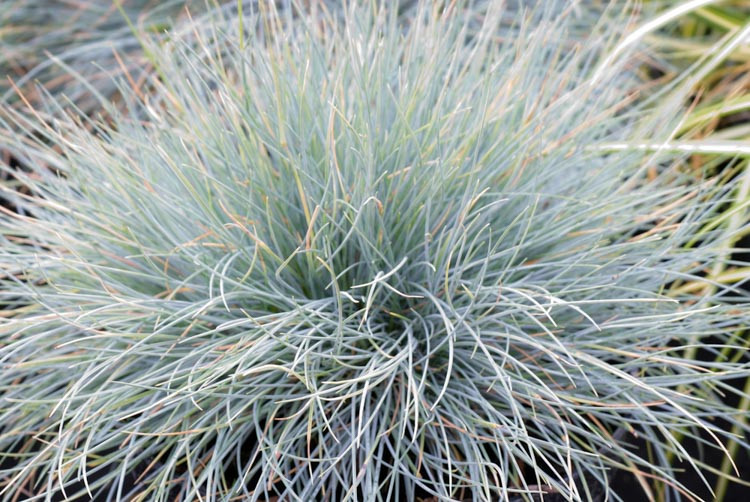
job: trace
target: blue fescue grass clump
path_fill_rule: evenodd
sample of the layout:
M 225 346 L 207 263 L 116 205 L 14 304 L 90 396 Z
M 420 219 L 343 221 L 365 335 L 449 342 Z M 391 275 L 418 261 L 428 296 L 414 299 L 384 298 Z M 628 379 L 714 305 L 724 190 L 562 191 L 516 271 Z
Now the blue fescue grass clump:
M 557 495 L 569 500 L 622 499 L 608 485 L 614 470 L 632 471 L 647 495 L 664 488 L 674 499 L 691 498 L 667 458 L 673 455 L 700 477 L 707 467 L 672 437 L 678 432 L 720 449 L 727 438 L 717 419 L 737 423 L 736 411 L 721 403 L 730 378 L 749 374 L 746 366 L 728 361 L 685 360 L 685 347 L 695 343 L 716 354 L 749 319 L 746 305 L 724 303 L 728 286 L 717 285 L 712 295 L 668 294 L 672 281 L 699 278 L 722 251 L 712 231 L 686 246 L 733 192 L 706 181 L 698 185 L 676 168 L 680 158 L 667 151 L 648 152 L 632 141 L 667 142 L 675 111 L 654 98 L 637 100 L 624 55 L 610 66 L 597 66 L 614 42 L 602 37 L 574 44 L 564 35 L 574 12 L 556 1 L 511 15 L 501 7 L 478 10 L 425 2 L 406 21 L 386 5 L 369 3 L 335 11 L 315 4 L 300 16 L 261 1 L 261 7 L 215 18 L 164 46 L 151 46 L 153 93 L 141 95 L 121 83 L 128 113 L 112 112 L 112 125 L 48 110 L 14 114 L 15 122 L 39 140 L 3 138 L 32 171 L 20 177 L 33 195 L 6 191 L 19 211 L 0 215 L 3 314 L 0 318 L 0 492 L 4 500 L 80 495 L 109 500 L 401 500 L 433 496 L 443 500 L 532 500 Z M 647 439 L 651 453 L 644 457 L 626 443 L 636 436 Z

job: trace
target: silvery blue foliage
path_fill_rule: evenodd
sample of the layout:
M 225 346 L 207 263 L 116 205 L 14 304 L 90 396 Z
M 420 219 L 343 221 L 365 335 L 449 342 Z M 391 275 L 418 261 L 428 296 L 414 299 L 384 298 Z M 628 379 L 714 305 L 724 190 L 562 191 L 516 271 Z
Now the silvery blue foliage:
M 57 113 L 13 113 L 15 123 L 41 139 L 10 143 L 32 172 L 18 175 L 32 195 L 10 194 L 21 212 L 0 214 L 3 315 L 0 319 L 0 488 L 3 499 L 76 493 L 116 500 L 401 500 L 432 496 L 442 500 L 528 500 L 557 495 L 567 500 L 621 499 L 608 485 L 612 471 L 621 468 L 664 483 L 672 497 L 687 496 L 666 456 L 672 451 L 700 475 L 705 466 L 689 456 L 671 434 L 705 434 L 718 449 L 726 438 L 715 418 L 737 419 L 717 395 L 731 391 L 725 380 L 749 373 L 741 363 L 684 360 L 684 348 L 699 343 L 716 353 L 749 318 L 745 304 L 729 304 L 726 286 L 709 295 L 669 293 L 674 281 L 699 280 L 708 262 L 720 254 L 717 232 L 703 227 L 731 193 L 679 171 L 679 156 L 626 147 L 633 138 L 666 139 L 675 111 L 637 97 L 625 56 L 613 67 L 596 67 L 615 42 L 595 34 L 580 41 L 562 35 L 581 19 L 563 2 L 509 12 L 501 4 L 465 9 L 453 4 L 422 2 L 406 18 L 383 2 L 351 3 L 339 11 L 314 2 L 301 12 L 270 5 L 222 13 L 165 43 L 148 45 L 156 70 L 141 95 L 120 81 L 126 112 L 111 111 L 112 123 Z M 626 443 L 637 435 L 648 440 L 654 456 L 645 459 Z

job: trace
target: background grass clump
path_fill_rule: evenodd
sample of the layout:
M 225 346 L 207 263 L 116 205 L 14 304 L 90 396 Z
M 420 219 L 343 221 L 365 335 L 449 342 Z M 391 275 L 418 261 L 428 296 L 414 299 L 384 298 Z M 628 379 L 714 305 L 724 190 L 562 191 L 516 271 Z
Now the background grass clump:
M 146 44 L 154 69 L 145 94 L 121 78 L 122 112 L 103 102 L 109 121 L 63 111 L 64 103 L 47 101 L 43 110 L 10 111 L 0 137 L 31 172 L 15 174 L 27 191 L 2 190 L 17 210 L 0 214 L 0 390 L 0 494 L 5 500 L 75 496 L 112 500 L 410 500 L 420 496 L 454 500 L 622 499 L 609 482 L 618 469 L 634 473 L 646 498 L 659 490 L 676 499 L 694 497 L 678 478 L 674 458 L 701 478 L 710 467 L 686 451 L 674 435 L 696 438 L 707 449 L 723 450 L 729 434 L 717 421 L 741 425 L 739 412 L 721 398 L 736 391 L 726 381 L 748 375 L 747 364 L 720 357 L 739 327 L 748 324 L 747 294 L 730 283 L 672 291 L 675 281 L 710 281 L 706 272 L 725 253 L 723 229 L 705 227 L 737 195 L 732 184 L 681 170 L 684 155 L 666 146 L 680 99 L 657 94 L 642 98 L 627 54 L 597 25 L 588 39 L 565 36 L 579 22 L 565 1 L 510 11 L 492 4 L 478 10 L 425 1 L 404 18 L 386 3 L 351 2 L 343 9 L 277 7 L 262 1 L 260 7 L 221 12 L 166 42 Z M 687 358 L 689 347 L 698 344 L 715 358 Z M 628 446 L 636 438 L 647 438 L 648 456 Z
M 81 109 L 92 110 L 97 103 L 97 96 L 92 93 L 92 89 L 109 97 L 115 93 L 113 74 L 130 73 L 134 80 L 142 83 L 141 78 L 149 63 L 133 30 L 134 25 L 158 35 L 170 27 L 175 19 L 186 16 L 188 7 L 195 14 L 206 8 L 207 3 L 188 0 L 81 0 L 77 1 L 61 0 L 30 1 L 26 0 L 5 0 L 0 7 L 0 97 L 8 104 L 19 100 L 13 86 L 22 89 L 25 99 L 38 102 L 42 93 L 51 93 L 76 103 Z

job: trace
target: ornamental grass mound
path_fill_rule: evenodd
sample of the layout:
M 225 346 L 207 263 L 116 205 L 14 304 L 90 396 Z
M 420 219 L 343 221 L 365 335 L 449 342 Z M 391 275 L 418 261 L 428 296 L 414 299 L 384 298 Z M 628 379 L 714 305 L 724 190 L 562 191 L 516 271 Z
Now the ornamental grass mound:
M 109 105 L 107 121 L 79 113 L 63 99 L 26 111 L 11 111 L 0 136 L 30 172 L 15 174 L 27 191 L 2 190 L 18 211 L 0 210 L 0 471 L 2 500 L 46 500 L 63 497 L 100 500 L 528 500 L 621 500 L 629 494 L 613 491 L 610 478 L 621 470 L 635 474 L 646 497 L 661 488 L 672 501 L 694 497 L 676 477 L 681 468 L 703 477 L 710 467 L 685 451 L 675 434 L 697 438 L 705 448 L 724 449 L 728 434 L 719 422 L 738 423 L 737 411 L 724 403 L 730 379 L 749 375 L 747 365 L 719 358 L 685 359 L 691 345 L 717 355 L 750 320 L 742 292 L 720 284 L 701 294 L 669 289 L 677 281 L 699 281 L 722 251 L 719 231 L 705 224 L 732 199 L 732 188 L 682 169 L 682 154 L 649 145 L 664 143 L 679 120 L 674 98 L 658 93 L 640 97 L 631 59 L 598 24 L 582 42 L 564 35 L 579 19 L 567 2 L 545 2 L 529 9 L 505 10 L 500 2 L 468 9 L 452 2 L 421 2 L 406 19 L 386 2 L 350 2 L 340 11 L 319 4 L 282 8 L 264 2 L 217 15 L 165 43 L 143 40 L 154 68 L 145 93 L 124 78 L 116 81 L 125 104 L 122 112 Z M 629 446 L 637 437 L 649 442 L 648 453 Z

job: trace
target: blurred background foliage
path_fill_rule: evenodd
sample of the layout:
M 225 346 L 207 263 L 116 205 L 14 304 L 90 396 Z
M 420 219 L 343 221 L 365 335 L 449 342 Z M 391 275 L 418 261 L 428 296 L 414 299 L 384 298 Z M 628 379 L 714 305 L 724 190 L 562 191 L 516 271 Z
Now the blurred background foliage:
M 723 259 L 716 261 L 711 269 L 705 271 L 706 277 L 717 283 L 734 285 L 747 291 L 750 269 L 747 265 L 750 237 L 744 225 L 750 218 L 750 91 L 750 1 L 744 0 L 712 1 L 688 10 L 677 18 L 645 36 L 649 55 L 641 69 L 642 78 L 657 85 L 666 85 L 678 75 L 699 65 L 719 52 L 730 39 L 737 38 L 739 43 L 717 64 L 694 83 L 690 101 L 683 104 L 687 113 L 673 137 L 694 149 L 685 159 L 685 168 L 695 173 L 696 177 L 715 176 L 717 182 L 727 184 L 732 181 L 734 201 L 707 223 L 706 231 L 722 227 L 725 237 Z M 716 473 L 715 495 L 706 493 L 706 497 L 721 501 L 749 491 L 750 461 L 747 450 L 735 441 L 728 446 L 740 472 L 736 473 L 729 458 L 714 458 Z M 736 381 L 736 386 L 744 390 L 745 397 L 736 403 L 744 430 L 736 426 L 733 431 L 738 437 L 747 435 L 750 410 L 750 381 Z M 662 12 L 696 2 L 647 0 L 646 4 Z M 673 285 L 676 292 L 696 291 L 706 287 L 704 283 L 678 282 Z M 724 350 L 720 357 L 736 360 L 748 360 L 748 350 Z M 740 328 L 737 334 L 737 344 L 749 348 L 750 342 L 746 329 Z M 688 357 L 706 357 L 696 348 L 692 348 Z M 740 153 L 729 145 L 742 147 Z

